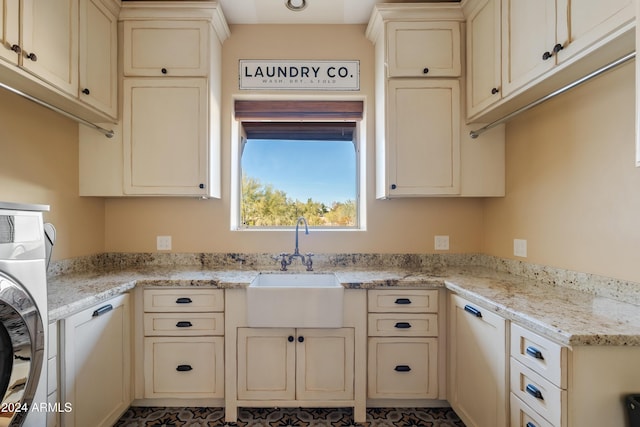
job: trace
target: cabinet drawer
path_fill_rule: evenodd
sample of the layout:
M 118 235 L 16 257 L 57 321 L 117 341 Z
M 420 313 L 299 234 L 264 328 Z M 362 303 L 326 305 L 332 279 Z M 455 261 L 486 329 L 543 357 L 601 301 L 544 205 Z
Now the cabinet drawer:
M 144 291 L 144 308 L 145 312 L 195 312 L 224 311 L 224 301 L 223 290 L 217 289 L 148 289 Z
M 369 338 L 368 367 L 368 398 L 408 399 L 437 398 L 438 394 L 437 349 L 437 338 Z
M 438 309 L 438 290 L 370 290 L 368 293 L 368 312 L 388 312 L 407 313 L 424 312 L 437 313 Z
M 555 427 L 534 411 L 512 393 L 510 395 L 510 408 L 511 412 L 510 417 L 510 427 Z
M 510 353 L 513 358 L 517 360 L 525 366 L 533 370 L 552 383 L 563 389 L 567 387 L 566 365 L 567 353 L 566 348 L 534 333 L 518 325 L 511 323 L 511 340 Z
M 224 335 L 224 313 L 192 313 L 188 314 L 170 313 L 144 313 L 144 330 L 145 336 L 219 336 Z
M 208 23 L 204 21 L 133 21 L 124 21 L 123 67 L 124 65 L 124 76 L 207 76 L 209 62 L 207 53 L 208 45 Z
M 567 397 L 567 391 L 559 388 L 541 376 L 512 358 L 511 359 L 510 367 L 511 365 L 510 388 L 512 393 L 553 425 L 567 425 L 562 422 L 562 416 L 566 417 Z
M 218 398 L 223 397 L 224 386 L 223 337 L 182 338 L 154 337 L 145 339 L 145 398 L 165 397 L 180 398 Z
M 438 336 L 438 314 L 421 314 L 373 313 L 368 315 L 368 336 L 425 336 L 434 337 Z

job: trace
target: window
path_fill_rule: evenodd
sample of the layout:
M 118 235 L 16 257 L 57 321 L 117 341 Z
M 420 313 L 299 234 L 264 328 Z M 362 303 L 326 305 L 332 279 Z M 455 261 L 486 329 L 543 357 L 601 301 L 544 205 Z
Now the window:
M 232 229 L 258 229 L 295 226 L 298 217 L 304 216 L 312 227 L 339 229 L 362 228 L 360 200 L 360 153 L 358 141 L 359 123 L 362 116 L 362 102 L 338 101 L 319 102 L 305 101 L 236 101 L 235 110 L 239 134 L 237 170 L 234 175 L 238 183 L 236 190 L 236 214 L 232 221 Z

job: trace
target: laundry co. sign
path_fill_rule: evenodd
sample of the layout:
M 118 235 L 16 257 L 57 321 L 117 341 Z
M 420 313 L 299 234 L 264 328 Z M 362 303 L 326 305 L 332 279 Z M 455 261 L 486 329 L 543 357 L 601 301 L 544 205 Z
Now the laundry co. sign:
M 239 60 L 239 88 L 245 90 L 328 90 L 359 91 L 359 61 L 299 61 L 293 60 L 289 61 L 273 60 Z

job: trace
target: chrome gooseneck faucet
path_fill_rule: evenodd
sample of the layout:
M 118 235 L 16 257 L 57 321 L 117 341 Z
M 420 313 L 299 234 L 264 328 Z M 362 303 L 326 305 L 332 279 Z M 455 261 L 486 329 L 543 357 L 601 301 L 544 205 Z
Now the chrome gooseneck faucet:
M 309 234 L 308 224 L 306 219 L 303 217 L 299 217 L 296 222 L 295 235 L 295 248 L 293 254 L 280 253 L 279 257 L 281 257 L 280 263 L 281 263 L 280 271 L 286 271 L 288 266 L 292 263 L 294 258 L 300 257 L 303 265 L 306 266 L 306 271 L 313 271 L 312 253 L 307 253 L 305 259 L 305 255 L 300 254 L 299 249 L 299 227 L 300 223 L 303 223 L 305 228 L 305 234 Z

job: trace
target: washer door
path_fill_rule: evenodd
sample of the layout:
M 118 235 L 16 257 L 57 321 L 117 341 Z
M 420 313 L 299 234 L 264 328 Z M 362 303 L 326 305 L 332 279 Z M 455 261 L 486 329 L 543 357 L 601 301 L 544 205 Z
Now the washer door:
M 0 395 L 1 399 L 0 408 L 0 427 L 7 426 L 21 426 L 31 406 L 41 372 L 44 358 L 44 329 L 41 317 L 33 300 L 24 287 L 5 274 L 0 271 Z

